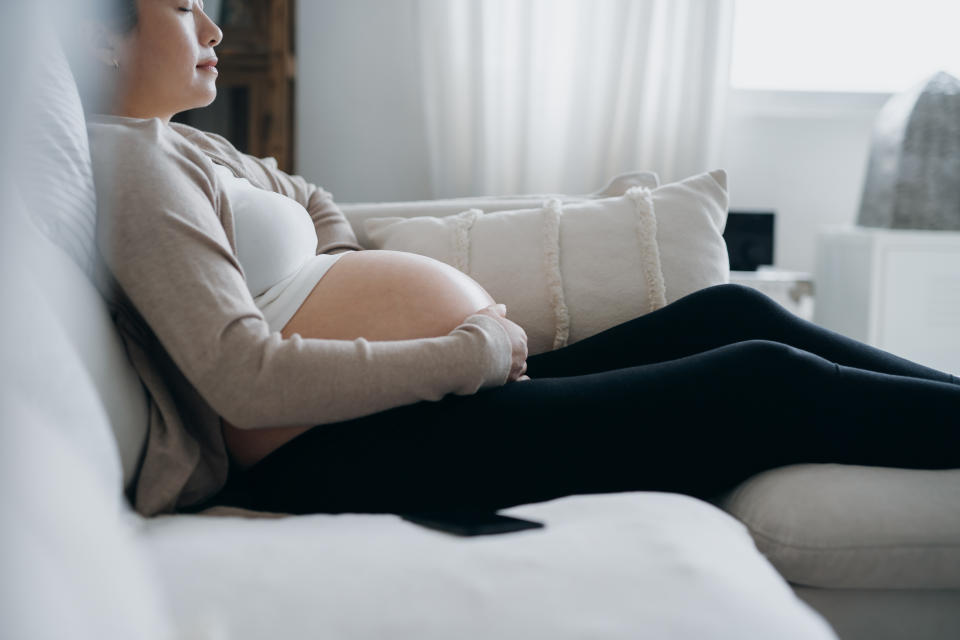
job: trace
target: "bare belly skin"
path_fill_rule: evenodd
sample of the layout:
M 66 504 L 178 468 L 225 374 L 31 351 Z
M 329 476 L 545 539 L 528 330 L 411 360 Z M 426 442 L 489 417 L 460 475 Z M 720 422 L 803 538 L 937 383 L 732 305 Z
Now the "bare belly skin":
M 347 251 L 325 274 L 280 333 L 285 339 L 297 333 L 303 338 L 354 339 L 360 336 L 372 341 L 409 339 L 447 335 L 472 313 L 495 303 L 491 296 L 469 276 L 442 262 L 416 254 L 386 250 Z M 226 447 L 235 465 L 243 469 L 248 468 L 282 445 L 316 425 L 240 429 L 221 418 Z

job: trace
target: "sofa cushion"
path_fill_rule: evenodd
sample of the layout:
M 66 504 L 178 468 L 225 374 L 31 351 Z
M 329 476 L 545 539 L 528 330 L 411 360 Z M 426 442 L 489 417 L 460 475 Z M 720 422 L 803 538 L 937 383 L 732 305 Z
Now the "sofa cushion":
M 960 589 L 960 470 L 924 470 L 833 464 L 800 464 L 766 471 L 744 482 L 718 502 L 722 507 L 746 524 L 760 549 L 789 582 L 813 587 L 887 589 Z
M 553 197 L 536 208 L 489 212 L 474 209 L 443 217 L 430 216 L 369 218 L 364 221 L 371 248 L 411 252 L 430 257 L 460 269 L 483 286 L 497 302 L 507 305 L 508 317 L 526 330 L 530 356 L 571 344 L 656 309 L 696 290 L 729 281 L 729 261 L 722 233 L 728 211 L 724 172 L 720 169 L 656 188 L 632 187 L 623 196 L 564 203 Z
M 0 638 L 69 638 L 73 640 L 101 640 L 109 638 L 132 638 L 158 640 L 174 639 L 171 613 L 152 567 L 128 517 L 119 506 L 119 485 L 104 489 L 103 472 L 73 429 L 79 429 L 82 419 L 46 402 L 43 396 L 19 393 L 22 389 L 5 383 L 0 390 L 0 502 L 3 506 L 3 543 L 0 547 L 0 564 L 3 568 L 5 588 L 0 609 Z M 93 395 L 88 385 L 73 380 L 48 387 L 50 393 L 64 392 L 67 387 L 81 388 Z M 63 376 L 82 374 L 79 363 L 63 368 Z M 25 318 L 29 327 L 51 328 L 47 321 L 34 324 L 35 318 Z M 57 352 L 62 360 L 68 346 L 63 337 L 53 341 L 65 350 Z
M 580 202 L 623 195 L 631 187 L 640 186 L 652 189 L 659 186 L 659 178 L 656 173 L 649 171 L 634 171 L 616 175 L 601 189 L 591 194 L 581 195 L 552 194 L 492 195 L 416 201 L 349 203 L 337 203 L 350 223 L 362 247 L 371 248 L 363 221 L 369 218 L 389 216 L 406 218 L 418 216 L 442 217 L 459 213 L 472 207 L 485 212 L 489 212 L 539 207 L 545 200 L 556 198 L 563 202 Z
M 954 640 L 960 637 L 960 589 L 828 589 L 793 585 L 794 593 L 824 616 L 841 638 L 848 640 Z
M 465 538 L 422 527 L 392 514 L 320 514 L 267 519 L 191 515 L 159 516 L 144 522 L 144 537 L 178 619 L 205 611 L 219 616 L 226 628 L 223 636 L 238 640 L 269 637 L 378 639 L 393 638 L 488 640 L 492 638 L 536 640 L 669 638 L 673 639 L 836 638 L 821 617 L 797 599 L 786 583 L 758 552 L 743 525 L 716 507 L 683 495 L 653 492 L 622 492 L 571 496 L 504 509 L 501 513 L 544 522 L 546 528 L 503 534 Z
M 13 394 L 5 384 L 0 396 L 3 430 L 0 440 L 0 502 L 3 506 L 3 541 L 0 560 L 9 589 L 4 589 L 0 633 L 3 638 L 70 638 L 74 640 L 99 640 L 110 638 L 170 639 L 174 621 L 151 566 L 128 518 L 117 507 L 118 491 L 104 491 L 101 471 L 62 426 L 63 413 L 44 404 L 40 398 Z

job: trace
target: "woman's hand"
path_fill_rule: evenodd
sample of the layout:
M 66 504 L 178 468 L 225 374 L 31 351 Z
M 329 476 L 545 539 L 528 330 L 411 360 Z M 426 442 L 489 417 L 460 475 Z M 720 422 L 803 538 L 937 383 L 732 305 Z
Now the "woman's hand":
M 527 336 L 523 328 L 506 318 L 506 307 L 502 304 L 494 304 L 474 312 L 490 316 L 497 320 L 507 330 L 512 346 L 512 363 L 510 372 L 506 382 L 525 380 L 530 380 L 529 376 L 524 375 L 527 368 L 526 359 L 528 354 L 527 341 Z

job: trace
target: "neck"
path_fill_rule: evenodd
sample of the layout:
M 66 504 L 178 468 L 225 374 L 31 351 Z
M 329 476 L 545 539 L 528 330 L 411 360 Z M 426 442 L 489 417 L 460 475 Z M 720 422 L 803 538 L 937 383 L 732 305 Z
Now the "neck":
M 139 108 L 135 105 L 123 100 L 119 97 L 108 92 L 96 92 L 91 95 L 82 95 L 82 101 L 86 112 L 125 117 L 146 119 L 157 118 L 168 125 L 174 114 L 159 113 L 155 110 Z
M 146 119 L 157 118 L 167 124 L 174 114 L 157 109 L 155 105 L 151 105 L 148 101 L 141 99 L 127 91 L 120 91 L 115 85 L 111 91 L 106 92 L 106 110 L 101 112 L 112 115 L 124 117 Z
M 107 113 L 117 116 L 143 119 L 158 118 L 167 125 L 174 114 L 159 113 L 155 110 L 139 109 L 131 105 L 126 105 L 119 101 L 114 101 Z

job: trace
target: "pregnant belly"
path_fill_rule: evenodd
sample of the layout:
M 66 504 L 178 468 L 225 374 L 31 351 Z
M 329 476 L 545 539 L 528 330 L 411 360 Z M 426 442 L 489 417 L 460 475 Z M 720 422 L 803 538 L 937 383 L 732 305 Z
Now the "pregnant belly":
M 371 340 L 391 340 L 441 336 L 449 333 L 469 315 L 481 308 L 494 304 L 494 300 L 478 283 L 457 269 L 435 259 L 410 253 L 385 250 L 365 250 L 346 253 L 329 269 L 282 331 L 285 338 L 297 332 L 304 338 L 354 339 L 361 336 Z
M 475 281 L 457 269 L 437 260 L 416 254 L 385 250 L 364 250 L 345 253 L 323 276 L 281 332 L 284 339 L 298 333 L 302 338 L 393 340 L 443 336 L 448 334 L 474 312 L 495 303 L 491 296 Z M 235 464 L 247 469 L 280 446 L 314 426 L 276 427 L 247 430 L 237 428 L 222 419 L 227 448 Z

